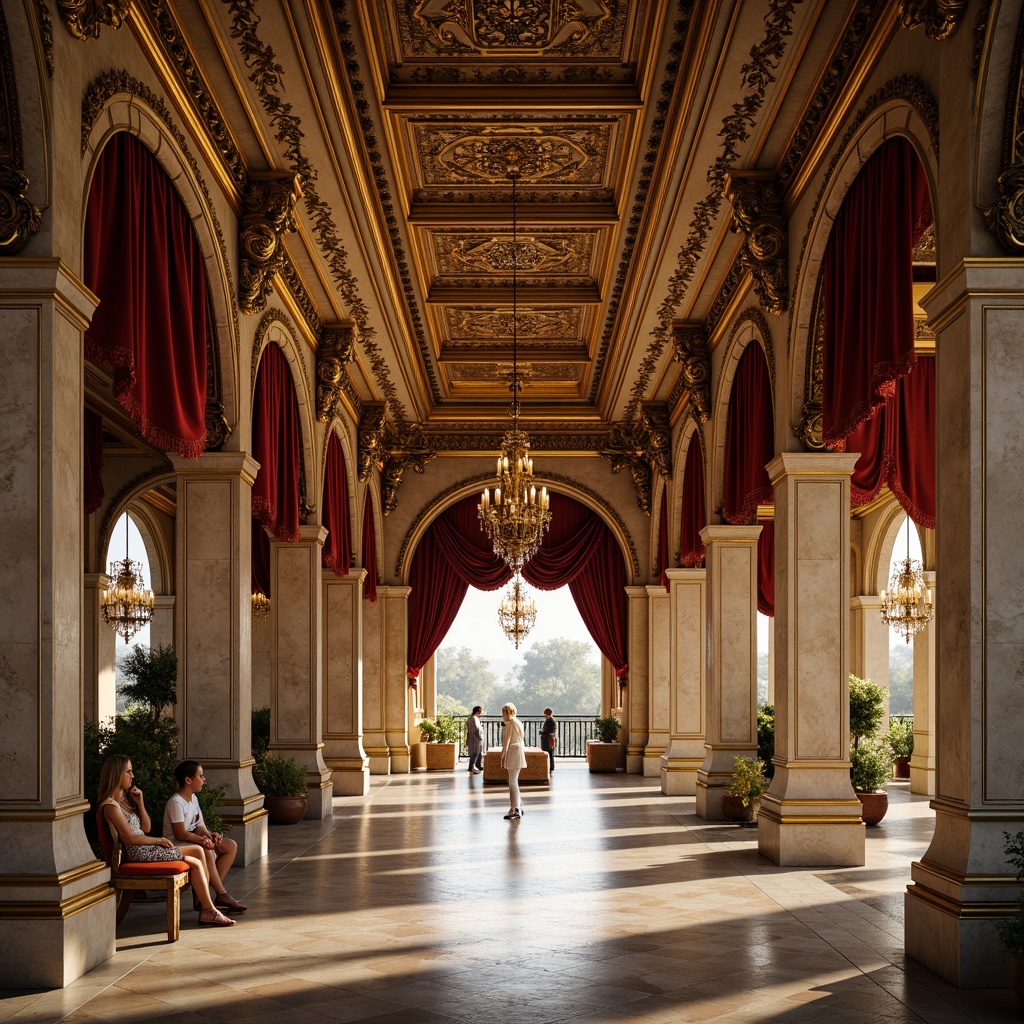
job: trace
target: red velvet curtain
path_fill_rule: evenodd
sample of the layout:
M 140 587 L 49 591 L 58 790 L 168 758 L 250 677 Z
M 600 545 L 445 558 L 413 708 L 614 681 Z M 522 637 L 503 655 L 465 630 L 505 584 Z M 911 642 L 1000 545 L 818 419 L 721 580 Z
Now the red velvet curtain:
M 322 523 L 328 530 L 322 554 L 323 565 L 333 571 L 336 576 L 347 576 L 351 565 L 352 549 L 346 468 L 342 449 L 336 433 L 332 430 L 328 441 L 326 457 Z
M 272 534 L 283 541 L 294 542 L 299 538 L 299 464 L 300 439 L 298 406 L 286 357 L 275 343 L 269 343 L 261 356 L 256 380 L 253 407 L 253 456 L 261 465 L 252 488 L 252 509 L 254 514 Z
M 774 493 L 765 467 L 775 456 L 772 399 L 769 369 L 760 344 L 751 340 L 740 358 L 733 383 L 727 416 L 724 461 L 724 518 L 731 524 L 746 524 L 752 522 L 758 505 L 773 503 Z
M 625 680 L 628 667 L 628 649 L 627 628 L 628 608 L 625 590 L 627 579 L 622 554 L 610 531 L 605 527 L 601 540 L 585 568 L 568 585 L 582 619 L 597 646 L 615 669 L 618 679 Z
M 540 549 L 524 567 L 523 578 L 539 590 L 555 590 L 572 582 L 586 567 L 607 529 L 601 517 L 580 503 L 565 495 L 554 493 L 550 495 L 552 518 L 550 528 Z
M 102 418 L 87 407 L 84 411 L 83 437 L 84 472 L 83 487 L 83 500 L 84 510 L 88 515 L 98 510 L 102 503 L 105 491 L 102 478 L 103 460 Z
M 666 571 L 669 567 L 668 516 L 667 488 L 662 491 L 661 506 L 659 520 L 658 553 L 658 566 L 660 583 L 669 591 L 670 586 Z
M 839 210 L 826 250 L 825 267 L 823 379 L 823 437 L 832 447 L 844 439 L 893 393 L 893 381 L 909 371 L 915 362 L 914 347 L 912 252 L 914 243 L 933 219 L 926 174 L 910 142 L 897 136 L 884 143 L 862 168 Z
M 270 598 L 270 543 L 269 538 L 260 520 L 253 516 L 251 523 L 251 578 L 252 592 L 261 593 Z
M 681 513 L 679 564 L 687 568 L 698 568 L 703 566 L 705 561 L 705 549 L 699 533 L 706 525 L 704 465 L 703 454 L 699 437 L 695 432 L 691 437 L 684 468 Z
M 373 505 L 370 493 L 367 488 L 364 506 L 361 547 L 363 565 L 366 571 L 366 576 L 363 587 L 363 598 L 375 603 L 377 599 L 377 558 L 375 525 Z
M 189 459 L 203 454 L 206 436 L 207 339 L 206 335 L 207 283 L 203 257 L 188 213 L 169 178 L 152 153 L 132 135 L 120 131 L 111 138 L 100 157 L 90 191 L 86 216 L 84 267 L 85 284 L 101 299 L 85 337 L 85 355 L 93 361 L 110 364 L 114 371 L 113 393 L 148 442 Z
M 762 532 L 758 540 L 757 606 L 759 612 L 767 616 L 774 616 L 774 522 L 764 522 L 762 526 Z

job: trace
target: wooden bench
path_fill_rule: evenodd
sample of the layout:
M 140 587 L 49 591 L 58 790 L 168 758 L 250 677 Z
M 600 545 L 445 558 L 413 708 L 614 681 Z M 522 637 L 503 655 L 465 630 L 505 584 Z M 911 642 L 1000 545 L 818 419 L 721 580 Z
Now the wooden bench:
M 180 890 L 189 883 L 189 865 L 183 861 L 169 861 L 149 863 L 122 861 L 122 847 L 118 836 L 111 828 L 104 815 L 102 807 L 97 809 L 97 829 L 105 861 L 111 871 L 110 883 L 117 895 L 116 923 L 120 924 L 129 913 L 135 891 L 144 890 L 161 890 L 166 893 L 167 915 L 167 934 L 169 943 L 178 941 L 180 932 Z
M 543 785 L 550 785 L 550 769 L 549 754 L 540 748 L 526 747 L 527 766 L 520 771 L 519 782 Z M 483 783 L 508 783 L 508 773 L 501 765 L 501 747 L 491 747 L 485 752 Z

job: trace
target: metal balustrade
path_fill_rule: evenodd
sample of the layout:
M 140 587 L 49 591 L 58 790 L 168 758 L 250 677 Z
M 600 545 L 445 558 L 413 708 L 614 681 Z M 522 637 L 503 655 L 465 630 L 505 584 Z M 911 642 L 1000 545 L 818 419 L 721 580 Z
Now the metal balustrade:
M 576 716 L 563 717 L 554 715 L 559 728 L 555 756 L 562 758 L 575 758 L 584 759 L 586 755 L 586 743 L 588 739 L 596 739 L 595 716 L 582 717 Z M 485 747 L 502 746 L 504 720 L 499 716 L 480 715 L 480 720 L 484 729 Z M 524 727 L 526 746 L 540 747 L 540 732 L 545 716 L 517 716 Z M 465 726 L 466 716 L 453 716 L 460 725 L 461 735 L 461 756 L 465 758 Z

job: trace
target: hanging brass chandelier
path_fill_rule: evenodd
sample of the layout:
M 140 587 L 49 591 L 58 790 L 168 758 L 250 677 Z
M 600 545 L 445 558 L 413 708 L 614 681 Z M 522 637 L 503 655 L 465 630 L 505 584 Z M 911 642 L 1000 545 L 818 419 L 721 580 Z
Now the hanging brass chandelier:
M 932 619 L 933 613 L 932 595 L 925 585 L 922 564 L 910 557 L 909 536 L 910 522 L 908 518 L 907 525 L 907 556 L 895 567 L 887 590 L 880 593 L 882 621 L 900 635 L 908 645 L 914 636 Z
M 521 577 L 516 573 L 512 586 L 503 597 L 499 605 L 498 612 L 499 622 L 504 633 L 512 641 L 517 650 L 522 639 L 528 634 L 535 624 L 537 614 L 535 602 L 525 591 Z
M 143 567 L 139 562 L 130 560 L 128 553 L 128 516 L 125 511 L 125 556 L 123 560 L 111 562 L 110 569 L 112 584 L 102 595 L 102 615 L 104 620 L 126 643 L 152 619 L 155 598 L 152 589 L 144 589 Z
M 252 624 L 254 628 L 258 628 L 269 619 L 271 604 L 269 597 L 258 591 L 254 591 L 251 596 L 251 604 Z
M 511 146 L 508 154 L 510 179 L 512 184 L 512 325 L 511 425 L 502 438 L 502 452 L 497 459 L 496 484 L 493 488 L 485 487 L 478 505 L 478 516 L 482 529 L 492 543 L 494 553 L 503 559 L 516 575 L 537 550 L 550 523 L 549 496 L 546 487 L 537 488 L 533 475 L 533 459 L 529 456 L 530 442 L 527 434 L 519 425 L 521 383 L 518 370 L 517 353 L 518 322 L 517 311 L 517 272 L 520 256 L 517 233 L 516 181 L 518 177 L 518 150 Z

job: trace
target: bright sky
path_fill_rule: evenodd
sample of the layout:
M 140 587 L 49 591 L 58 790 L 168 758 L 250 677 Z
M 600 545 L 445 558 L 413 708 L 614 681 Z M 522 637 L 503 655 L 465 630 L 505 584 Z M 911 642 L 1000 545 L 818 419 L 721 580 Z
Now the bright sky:
M 128 523 L 128 554 L 131 559 L 142 564 L 144 580 L 142 584 L 143 588 L 152 587 L 152 578 L 146 549 L 140 533 L 131 518 L 122 514 L 113 528 L 104 569 L 110 574 L 111 562 L 123 560 L 125 556 L 125 524 Z M 134 635 L 128 645 L 118 634 L 116 639 L 115 650 L 118 659 L 129 647 L 138 643 L 148 648 L 150 641 L 150 626 L 147 624 Z

